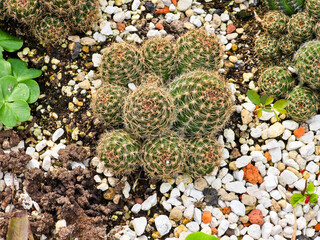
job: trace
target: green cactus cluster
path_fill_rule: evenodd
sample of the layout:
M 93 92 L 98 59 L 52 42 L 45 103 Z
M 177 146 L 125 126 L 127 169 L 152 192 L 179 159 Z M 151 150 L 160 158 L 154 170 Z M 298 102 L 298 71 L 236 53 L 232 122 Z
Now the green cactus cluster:
M 293 40 L 290 36 L 286 35 L 283 36 L 282 35 L 278 42 L 278 46 L 279 46 L 281 52 L 285 55 L 291 55 L 296 52 L 296 51 L 299 47 L 299 43 Z
M 271 10 L 278 10 L 283 12 L 288 15 L 291 15 L 303 9 L 305 4 L 305 0 L 264 0 L 266 4 L 267 7 Z
M 92 107 L 97 118 L 105 119 L 107 128 L 114 128 L 123 127 L 128 134 L 141 143 L 141 153 L 139 157 L 139 165 L 144 166 L 149 175 L 158 178 L 174 177 L 177 173 L 188 172 L 194 176 L 202 176 L 212 171 L 214 167 L 218 165 L 221 159 L 220 145 L 214 140 L 214 136 L 225 124 L 230 117 L 234 109 L 234 97 L 226 80 L 213 71 L 219 68 L 222 57 L 222 47 L 217 37 L 211 34 L 207 35 L 204 29 L 198 29 L 187 33 L 179 39 L 177 43 L 161 38 L 155 38 L 144 42 L 140 48 L 124 43 L 115 43 L 104 49 L 101 65 L 99 70 L 101 77 L 106 85 L 94 93 Z M 190 138 L 198 138 L 201 143 L 190 150 L 191 146 L 187 147 Z M 108 154 L 102 153 L 105 140 L 101 141 L 99 147 L 99 154 L 106 161 Z M 189 63 L 193 63 L 199 68 L 195 69 Z M 198 162 L 199 171 L 193 167 Z M 188 42 L 189 40 L 196 45 L 192 47 Z M 178 57 L 183 52 L 185 59 Z M 128 87 L 128 93 L 123 89 Z M 194 147 L 195 142 L 191 141 Z M 176 51 L 174 46 L 178 46 Z M 205 159 L 200 158 L 205 155 Z
M 273 96 L 277 98 L 285 97 L 289 92 L 295 86 L 295 82 L 290 71 L 285 68 L 281 67 L 273 67 L 266 69 L 260 76 L 258 84 L 261 91 L 265 94 L 269 96 Z
M 320 40 L 320 22 L 318 22 L 315 24 L 314 31 L 317 39 Z
M 305 41 L 310 40 L 313 38 L 313 32 L 314 24 L 315 24 L 312 18 L 305 12 L 299 12 L 291 17 L 288 23 L 288 33 L 291 38 L 295 41 L 300 42 L 300 43 Z
M 61 44 L 64 39 L 71 33 L 87 31 L 99 18 L 99 5 L 97 0 L 93 0 L 89 1 L 85 0 L 49 0 L 51 1 L 43 0 L 0 0 L 1 17 L 5 16 L 9 18 L 13 18 L 29 26 L 31 33 L 35 35 L 41 42 L 47 45 L 54 45 Z M 62 26 L 64 29 L 60 30 Z
M 257 54 L 259 58 L 263 60 L 276 59 L 280 57 L 280 50 L 277 39 L 269 35 L 265 34 L 266 35 L 262 35 L 256 39 L 255 44 L 255 49 Z
M 312 17 L 316 19 L 320 19 L 320 4 L 319 0 L 306 0 L 306 10 L 309 14 Z
M 265 14 L 262 24 L 263 27 L 266 32 L 272 35 L 278 35 L 283 34 L 287 32 L 287 25 L 289 20 L 288 16 L 283 13 L 279 11 L 277 11 L 273 10 L 275 11 L 270 11 Z

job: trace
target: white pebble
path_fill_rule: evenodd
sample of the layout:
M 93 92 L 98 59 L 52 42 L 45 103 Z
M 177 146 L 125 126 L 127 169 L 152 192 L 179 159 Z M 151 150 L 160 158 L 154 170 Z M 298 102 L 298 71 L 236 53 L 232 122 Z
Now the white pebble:
M 171 230 L 172 226 L 172 225 L 168 217 L 169 216 L 163 215 L 159 215 L 159 216 L 155 218 L 155 225 L 157 230 L 161 236 L 166 235 Z
M 135 232 L 137 235 L 138 236 L 142 235 L 144 232 L 147 225 L 147 219 L 145 217 L 141 217 L 139 218 L 135 218 L 132 222 Z

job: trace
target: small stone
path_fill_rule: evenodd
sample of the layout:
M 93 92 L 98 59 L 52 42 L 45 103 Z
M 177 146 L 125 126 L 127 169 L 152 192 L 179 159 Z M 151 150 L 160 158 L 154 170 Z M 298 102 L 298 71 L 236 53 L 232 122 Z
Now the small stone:
M 236 29 L 236 27 L 232 24 L 228 24 L 227 27 L 227 34 L 229 34 L 235 31 Z
M 147 219 L 144 217 L 138 217 L 140 218 L 135 218 L 132 222 L 135 232 L 138 235 L 136 236 L 141 236 L 144 232 L 147 225 Z
M 255 206 L 255 205 L 257 201 L 256 197 L 245 194 L 243 194 L 242 197 L 241 202 L 242 200 L 242 203 L 248 206 Z
M 244 216 L 245 214 L 245 208 L 244 204 L 237 200 L 232 200 L 230 204 L 230 207 L 233 212 L 239 216 Z
M 141 1 L 139 0 L 134 0 L 132 4 L 132 8 L 131 6 L 132 11 L 136 11 L 140 5 L 141 3 Z
M 157 230 L 161 236 L 163 236 L 167 234 L 171 230 L 172 226 L 172 225 L 168 217 L 169 216 L 163 215 L 159 215 L 159 216 L 155 218 L 155 225 Z
M 294 183 L 298 180 L 298 177 L 292 172 L 288 170 L 284 170 L 281 174 L 279 178 L 279 182 L 284 186 L 286 185 L 290 185 Z
M 260 175 L 259 171 L 256 167 L 251 164 L 249 164 L 243 168 L 244 174 L 244 180 L 245 180 L 253 184 L 262 183 L 263 180 L 261 175 Z
M 211 222 L 212 220 L 212 216 L 210 211 L 204 211 L 202 217 L 202 222 L 206 224 Z
M 62 128 L 58 128 L 54 133 L 52 136 L 52 141 L 55 142 L 64 134 L 64 130 Z
M 320 114 L 314 116 L 309 120 L 307 122 L 309 125 L 310 130 L 315 131 L 319 130 L 320 128 Z
M 188 223 L 187 222 L 186 227 L 192 232 L 198 232 L 200 229 L 199 224 L 197 222 L 193 221 Z
M 222 13 L 221 16 L 221 21 L 224 22 L 228 21 L 230 18 L 228 14 L 224 13 Z
M 262 212 L 260 209 L 255 209 L 251 211 L 248 216 L 249 216 L 249 219 L 250 223 L 254 224 L 261 225 L 264 223 Z
M 229 59 L 230 62 L 235 63 L 239 60 L 238 59 L 236 56 L 230 56 Z
M 58 232 L 61 230 L 59 229 L 65 228 L 67 225 L 66 220 L 62 219 L 63 220 L 58 220 L 55 225 L 55 231 Z
M 160 187 L 160 192 L 163 194 L 169 191 L 171 188 L 172 187 L 170 183 L 162 183 Z
M 51 158 L 50 156 L 46 156 L 43 160 L 42 164 L 42 168 L 44 171 L 48 171 L 50 169 L 51 163 Z
M 238 193 L 241 194 L 246 192 L 247 191 L 243 183 L 239 181 L 234 181 L 236 182 L 230 182 L 226 184 L 226 190 L 232 192 Z
M 192 0 L 179 0 L 177 5 L 177 9 L 180 11 L 185 11 L 190 8 L 192 4 Z
M 265 186 L 267 191 L 269 192 L 276 188 L 278 185 L 278 180 L 277 176 L 273 175 L 268 175 L 270 176 L 266 176 L 264 179 Z
M 211 24 L 214 29 L 217 29 L 221 24 L 221 19 L 219 15 L 218 14 L 214 14 L 213 16 L 212 23 L 213 24 Z
M 257 224 L 253 224 L 249 226 L 247 232 L 251 237 L 255 239 L 259 239 L 261 235 L 261 230 L 259 225 Z
M 207 181 L 203 178 L 198 178 L 194 183 L 194 187 L 196 190 L 203 191 L 207 186 Z
M 243 156 L 239 158 L 235 161 L 235 163 L 237 168 L 241 168 L 247 166 L 252 160 L 252 156 Z
M 227 230 L 230 224 L 229 221 L 225 220 L 222 220 L 218 228 L 218 236 L 222 236 Z
M 299 126 L 300 125 L 296 122 L 292 120 L 286 120 L 282 122 L 282 124 L 286 129 L 293 130 L 297 129 Z
M 80 88 L 87 90 L 90 89 L 90 85 L 91 87 L 90 82 L 87 78 L 86 80 L 83 81 L 78 84 Z
M 271 138 L 276 138 L 281 135 L 284 131 L 285 129 L 282 125 L 281 123 L 277 122 L 275 124 L 271 125 L 268 129 L 268 137 Z
M 171 210 L 169 217 L 169 219 L 173 220 L 177 222 L 181 220 L 182 218 L 182 211 L 179 209 L 181 208 L 175 207 Z
M 174 230 L 174 234 L 177 239 L 182 232 L 187 232 L 188 231 L 187 227 L 181 224 L 182 225 L 180 225 Z
M 47 145 L 47 140 L 43 140 L 39 142 L 35 147 L 36 151 L 39 152 L 44 149 Z
M 80 39 L 80 41 L 81 45 L 90 46 L 92 46 L 96 44 L 96 42 L 93 38 L 89 37 L 84 37 Z

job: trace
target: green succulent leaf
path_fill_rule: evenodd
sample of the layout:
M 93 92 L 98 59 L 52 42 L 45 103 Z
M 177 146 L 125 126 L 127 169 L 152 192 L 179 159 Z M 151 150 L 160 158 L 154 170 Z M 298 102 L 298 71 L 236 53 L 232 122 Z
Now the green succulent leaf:
M 0 86 L 3 99 L 7 100 L 10 95 L 11 95 L 13 90 L 17 84 L 19 82 L 12 76 L 8 75 L 0 78 Z
M 40 76 L 41 76 L 42 72 L 43 71 L 31 68 L 29 69 L 26 62 L 23 61 L 19 59 L 8 59 L 8 62 L 10 62 L 12 67 L 13 76 L 19 81 L 36 78 Z
M 27 102 L 23 100 L 17 100 L 17 101 L 10 103 L 7 104 L 14 113 L 16 116 L 17 120 L 22 121 L 20 122 L 27 121 L 30 117 L 30 110 L 29 106 Z
M 270 96 L 270 97 L 267 98 L 265 102 L 265 105 L 270 105 L 274 100 L 274 98 Z
M 257 116 L 259 119 L 262 115 L 262 112 L 263 110 L 264 109 L 261 108 L 257 109 Z
M 266 101 L 268 97 L 267 95 L 262 95 L 260 99 L 261 104 L 263 105 L 267 105 L 266 102 Z
M 264 108 L 263 111 L 268 112 L 273 112 L 273 110 L 268 108 Z
M 294 193 L 291 198 L 290 201 L 294 207 L 300 202 L 303 202 L 305 198 L 306 197 L 299 193 Z
M 38 98 L 40 94 L 40 88 L 37 82 L 33 80 L 29 79 L 27 80 L 23 80 L 19 82 L 22 83 L 26 85 L 29 89 L 30 95 L 27 101 L 29 103 L 34 103 Z
M 206 234 L 202 232 L 195 232 L 197 233 L 192 233 L 187 236 L 186 239 L 187 240 L 218 240 L 220 239 L 212 235 Z
M 5 126 L 12 127 L 16 126 L 17 122 L 17 120 L 16 116 L 11 108 L 6 104 L 5 104 L 1 107 L 0 112 L 0 120 Z
M 276 101 L 273 106 L 273 108 L 278 109 L 278 108 L 282 108 L 282 109 L 286 107 L 288 103 L 288 101 L 284 99 L 283 99 Z
M 315 204 L 317 203 L 318 199 L 318 195 L 314 193 L 310 195 L 310 202 L 311 202 Z
M 315 187 L 313 183 L 311 182 L 310 182 L 307 187 L 306 192 L 307 195 L 312 195 L 310 194 L 314 193 L 315 189 Z
M 280 108 L 273 108 L 280 113 L 283 113 L 284 114 L 288 112 L 284 109 Z
M 0 31 L 0 46 L 5 50 L 9 52 L 13 52 L 18 50 L 22 47 L 23 43 L 23 41 L 14 36 L 12 36 L 9 34 L 1 30 Z
M 12 102 L 13 102 L 17 100 L 22 100 L 27 101 L 29 98 L 29 89 L 27 85 L 22 83 L 19 83 L 13 90 L 11 94 L 7 99 L 7 101 Z
M 0 59 L 3 59 L 3 51 L 4 51 L 3 47 L 0 46 Z
M 261 104 L 261 101 L 259 95 L 257 94 L 258 93 L 252 90 L 249 90 L 247 93 L 247 95 L 251 102 L 252 101 L 254 104 L 259 105 Z
M 11 64 L 7 61 L 3 59 L 0 59 L 0 77 L 7 76 L 7 75 L 11 75 L 12 70 L 11 69 Z

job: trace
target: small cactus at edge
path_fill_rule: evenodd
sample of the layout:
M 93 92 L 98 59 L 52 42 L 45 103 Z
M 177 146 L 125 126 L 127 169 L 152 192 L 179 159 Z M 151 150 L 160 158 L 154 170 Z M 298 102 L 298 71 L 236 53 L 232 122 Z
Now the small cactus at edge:
M 306 9 L 310 16 L 316 19 L 320 19 L 320 1 L 318 0 L 306 0 Z
M 258 84 L 260 88 L 263 93 L 269 96 L 274 96 L 278 98 L 286 96 L 289 91 L 295 86 L 295 82 L 290 71 L 285 68 L 281 67 L 273 67 L 265 70 L 260 76 Z
M 291 15 L 303 9 L 305 0 L 263 0 L 267 3 L 266 4 L 270 10 L 279 10 L 283 12 L 288 15 Z
M 139 50 L 134 46 L 124 42 L 120 43 L 115 43 L 106 48 L 102 57 L 100 68 L 99 70 L 102 78 L 105 82 L 113 83 L 127 87 L 129 83 L 140 84 L 140 78 L 143 72 L 143 66 L 141 60 L 141 55 Z
M 260 60 L 261 59 L 275 59 L 280 57 L 280 50 L 278 44 L 278 40 L 268 35 L 260 35 L 255 42 L 255 50 Z
M 104 161 L 106 167 L 110 168 L 114 171 L 115 175 L 126 175 L 132 173 L 141 162 L 140 154 L 141 150 L 141 147 L 139 142 L 133 138 L 130 134 L 123 130 L 113 130 L 115 131 L 108 132 L 103 135 L 98 145 L 97 150 L 100 160 Z
M 279 11 L 270 11 L 266 13 L 263 20 L 262 25 L 265 31 L 273 35 L 279 35 L 285 33 L 287 30 L 287 24 L 289 20 L 288 16 L 283 13 Z
M 219 167 L 222 156 L 222 147 L 213 136 L 208 136 L 204 137 L 196 138 L 191 138 L 187 143 L 187 147 L 189 155 L 185 164 L 185 172 L 196 178 L 203 176 L 212 172 L 215 168 Z
M 308 88 L 299 86 L 297 86 L 288 94 L 287 98 L 288 104 L 286 109 L 289 116 L 295 121 L 301 122 L 305 121 L 309 119 L 316 114 L 319 108 L 319 100 L 315 92 Z
M 285 35 L 281 37 L 278 42 L 278 45 L 281 51 L 284 55 L 290 55 L 294 53 L 299 47 L 300 44 L 293 40 L 292 39 L 290 36 L 286 35 Z
M 182 171 L 186 156 L 186 145 L 182 137 L 178 136 L 178 134 L 174 132 L 171 132 L 167 134 L 148 141 L 144 144 L 143 149 L 143 161 L 147 172 L 153 177 L 159 178 L 163 179 L 172 178 Z
M 125 101 L 123 113 L 124 119 L 125 124 L 127 129 L 133 134 L 139 138 L 151 138 L 158 135 L 168 131 L 171 127 L 176 118 L 176 109 L 174 105 L 174 101 L 171 95 L 163 88 L 157 86 L 153 84 L 147 85 L 141 85 L 128 96 Z
M 315 24 L 314 31 L 317 39 L 320 40 L 320 22 L 318 22 Z
M 105 122 L 107 126 L 116 126 L 123 123 L 123 118 L 122 114 L 124 102 L 128 92 L 127 88 L 120 86 L 108 83 L 98 89 L 93 95 L 92 103 L 91 104 L 93 111 L 97 117 Z
M 25 23 L 30 22 L 32 22 L 36 15 L 38 15 L 39 11 L 39 5 L 38 0 L 5 0 L 4 2 L 3 0 L 4 8 L 4 9 L 8 9 L 7 10 L 8 15 L 16 19 Z
M 315 24 L 314 21 L 307 13 L 303 12 L 299 12 L 291 17 L 288 23 L 288 33 L 291 38 L 295 41 L 300 42 L 302 42 L 313 39 L 313 29 Z
M 45 9 L 52 13 L 55 13 L 61 16 L 62 15 L 66 15 L 70 12 L 73 12 L 78 2 L 78 0 L 49 0 L 51 1 L 45 0 L 40 0 L 41 5 L 43 5 Z
M 178 130 L 190 135 L 204 135 L 216 132 L 223 127 L 233 112 L 233 104 L 234 106 L 233 96 L 225 80 L 213 72 L 203 71 L 195 71 L 186 73 L 173 80 L 173 81 L 169 86 L 169 90 L 173 97 L 178 112 L 177 119 L 174 125 Z

